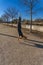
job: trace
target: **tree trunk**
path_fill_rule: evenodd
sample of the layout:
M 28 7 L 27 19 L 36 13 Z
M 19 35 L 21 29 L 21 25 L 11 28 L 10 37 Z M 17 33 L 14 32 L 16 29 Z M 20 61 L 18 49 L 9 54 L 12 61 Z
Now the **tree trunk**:
M 32 33 L 32 4 L 31 2 L 30 14 L 30 33 Z

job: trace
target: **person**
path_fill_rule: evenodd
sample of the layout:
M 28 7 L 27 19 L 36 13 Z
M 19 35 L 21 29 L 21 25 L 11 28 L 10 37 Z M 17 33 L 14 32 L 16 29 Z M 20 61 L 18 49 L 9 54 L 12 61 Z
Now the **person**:
M 23 35 L 23 33 L 21 29 L 21 17 L 19 17 L 18 26 L 18 32 L 19 36 L 18 40 L 23 38 L 27 38 Z

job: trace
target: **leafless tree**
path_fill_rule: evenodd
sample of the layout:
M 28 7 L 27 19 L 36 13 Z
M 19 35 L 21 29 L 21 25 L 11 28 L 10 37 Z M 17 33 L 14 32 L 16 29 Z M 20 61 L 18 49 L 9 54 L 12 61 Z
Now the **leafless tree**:
M 30 32 L 32 32 L 32 19 L 34 12 L 35 14 L 38 9 L 37 8 L 39 5 L 39 0 L 20 0 L 20 1 L 25 8 L 26 6 L 25 10 L 26 8 L 26 12 L 30 14 L 30 21 L 31 19 L 30 28 Z M 40 8 L 39 7 L 39 9 L 40 9 Z
M 16 18 L 18 14 L 18 10 L 15 9 L 17 8 L 9 8 L 5 11 L 5 15 L 6 13 L 7 15 L 10 19 L 11 21 L 15 20 L 13 19 Z
M 1 17 L 1 18 L 3 21 L 4 22 L 8 22 L 9 20 L 9 16 L 8 18 L 7 14 L 3 14 Z
M 1 17 L 4 22 L 7 22 L 12 21 L 13 23 L 13 21 L 18 15 L 18 10 L 15 8 L 6 8 L 8 9 L 4 11 L 4 13 Z

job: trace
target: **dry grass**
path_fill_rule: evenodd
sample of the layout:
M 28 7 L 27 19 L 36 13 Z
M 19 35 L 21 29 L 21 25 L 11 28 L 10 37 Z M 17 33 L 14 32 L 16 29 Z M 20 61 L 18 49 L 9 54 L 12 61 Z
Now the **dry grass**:
M 43 32 L 38 31 L 36 30 L 32 30 L 32 33 L 30 33 L 41 38 L 43 38 Z M 25 34 L 30 34 L 29 29 L 22 29 Z

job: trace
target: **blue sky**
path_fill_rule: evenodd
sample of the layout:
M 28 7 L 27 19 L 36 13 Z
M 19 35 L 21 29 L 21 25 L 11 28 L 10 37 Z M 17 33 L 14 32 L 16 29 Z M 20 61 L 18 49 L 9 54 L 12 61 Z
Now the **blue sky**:
M 0 17 L 2 15 L 7 8 L 12 7 L 18 8 L 16 9 L 19 10 L 21 14 L 22 18 L 30 19 L 29 18 L 31 17 L 27 15 L 26 15 L 24 10 L 24 6 L 23 8 L 19 3 L 19 0 L 0 0 Z M 33 18 L 43 18 L 43 11 L 39 11 L 41 12 L 38 12 L 38 14 L 33 16 Z M 41 1 L 41 5 L 43 8 L 43 0 L 39 0 Z

